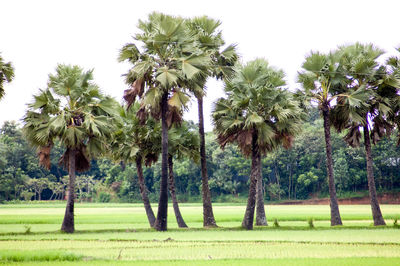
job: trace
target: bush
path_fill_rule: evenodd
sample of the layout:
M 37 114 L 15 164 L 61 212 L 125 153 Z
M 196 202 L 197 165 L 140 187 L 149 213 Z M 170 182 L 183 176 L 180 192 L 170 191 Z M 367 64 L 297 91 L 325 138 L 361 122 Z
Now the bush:
M 280 227 L 278 220 L 275 218 L 274 221 L 273 226 L 278 228 L 279 227 Z
M 25 190 L 21 192 L 21 196 L 23 197 L 25 201 L 30 201 L 35 194 L 36 193 L 26 190 Z
M 309 228 L 313 229 L 314 227 L 315 229 L 314 223 L 314 219 L 313 218 L 309 218 L 308 221 Z
M 29 225 L 24 225 L 25 230 L 25 234 L 30 234 L 31 232 L 31 226 Z
M 104 192 L 100 192 L 99 196 L 98 197 L 98 201 L 103 203 L 107 203 L 111 201 L 111 195 L 108 193 Z

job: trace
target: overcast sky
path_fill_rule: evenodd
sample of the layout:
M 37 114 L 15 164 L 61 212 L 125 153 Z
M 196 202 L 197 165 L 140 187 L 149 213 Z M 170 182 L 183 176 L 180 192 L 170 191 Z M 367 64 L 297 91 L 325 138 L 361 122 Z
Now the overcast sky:
M 32 95 L 38 92 L 38 88 L 45 88 L 49 73 L 54 73 L 57 63 L 76 64 L 86 69 L 94 68 L 94 79 L 104 92 L 113 96 L 120 101 L 123 92 L 127 87 L 120 76 L 127 71 L 130 65 L 117 63 L 118 50 L 126 43 L 132 41 L 131 36 L 138 32 L 137 25 L 139 19 L 145 20 L 148 14 L 154 11 L 186 17 L 206 15 L 222 21 L 221 29 L 226 43 L 236 43 L 243 63 L 258 57 L 266 58 L 272 65 L 284 70 L 287 75 L 287 82 L 292 89 L 296 87 L 295 81 L 296 75 L 306 55 L 312 50 L 326 52 L 344 44 L 349 44 L 359 41 L 364 43 L 371 42 L 391 54 L 395 52 L 394 47 L 400 47 L 400 1 L 341 1 L 289 1 L 285 0 L 265 1 L 219 1 L 215 0 L 181 1 L 168 0 L 160 1 L 125 1 L 51 0 L 47 1 L 35 0 L 0 0 L 0 51 L 4 59 L 13 63 L 16 77 L 13 82 L 5 85 L 6 95 L 0 102 L 0 123 L 6 120 L 20 120 L 26 109 L 26 104 L 32 101 Z M 208 84 L 208 93 L 205 102 L 206 131 L 212 130 L 210 115 L 212 102 L 223 95 L 222 84 L 210 80 Z M 197 121 L 197 104 L 193 103 L 185 117 Z

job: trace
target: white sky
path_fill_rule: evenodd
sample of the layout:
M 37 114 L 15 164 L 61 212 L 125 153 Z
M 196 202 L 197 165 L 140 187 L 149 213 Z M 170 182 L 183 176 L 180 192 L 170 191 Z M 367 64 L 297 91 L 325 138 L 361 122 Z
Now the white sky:
M 146 19 L 148 14 L 154 11 L 187 17 L 206 15 L 222 21 L 221 31 L 227 43 L 236 43 L 243 62 L 259 57 L 266 58 L 271 64 L 286 71 L 289 87 L 296 88 L 295 77 L 306 55 L 311 49 L 326 52 L 335 48 L 339 45 L 360 42 L 372 42 L 390 54 L 394 54 L 394 47 L 400 47 L 400 1 L 366 1 L 337 0 L 323 1 L 291 1 L 285 0 L 263 1 L 248 0 L 244 1 L 220 1 L 216 0 L 180 1 L 176 0 L 152 1 L 144 1 L 48 0 L 0 0 L 0 51 L 5 61 L 13 61 L 16 76 L 13 82 L 5 85 L 6 95 L 0 102 L 0 125 L 6 120 L 20 120 L 26 109 L 26 104 L 32 101 L 32 95 L 38 92 L 38 88 L 45 88 L 49 73 L 54 73 L 57 63 L 76 64 L 86 69 L 94 68 L 94 80 L 104 91 L 120 101 L 123 92 L 127 87 L 120 76 L 127 71 L 130 65 L 117 62 L 118 51 L 125 43 L 133 41 L 131 37 L 138 31 L 136 27 L 139 19 Z M 214 81 L 208 83 L 208 94 L 204 104 L 206 131 L 212 130 L 210 115 L 212 102 L 223 95 L 222 85 Z M 197 120 L 197 104 L 193 103 L 186 115 L 187 119 Z

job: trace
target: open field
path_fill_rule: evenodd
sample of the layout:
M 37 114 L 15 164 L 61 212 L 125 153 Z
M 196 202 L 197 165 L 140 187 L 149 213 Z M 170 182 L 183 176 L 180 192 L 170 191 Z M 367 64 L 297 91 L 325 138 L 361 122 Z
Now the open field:
M 16 265 L 91 265 L 108 264 L 159 265 L 242 265 L 306 265 L 313 264 L 336 265 L 393 265 L 400 264 L 400 228 L 393 226 L 393 219 L 400 217 L 400 205 L 381 205 L 388 227 L 373 227 L 369 205 L 348 205 L 340 207 L 344 223 L 343 227 L 329 228 L 329 206 L 323 205 L 283 205 L 266 206 L 267 215 L 269 227 L 257 227 L 252 231 L 241 230 L 240 225 L 244 210 L 244 205 L 214 204 L 214 210 L 219 228 L 209 229 L 202 229 L 202 204 L 181 204 L 181 211 L 190 229 L 178 229 L 173 214 L 172 208 L 169 209 L 169 232 L 157 232 L 149 228 L 146 216 L 141 204 L 76 204 L 76 234 L 64 234 L 59 231 L 65 207 L 64 203 L 0 205 L 0 263 Z M 307 221 L 314 218 L 315 229 L 309 228 Z M 273 226 L 273 219 L 279 220 L 279 228 Z

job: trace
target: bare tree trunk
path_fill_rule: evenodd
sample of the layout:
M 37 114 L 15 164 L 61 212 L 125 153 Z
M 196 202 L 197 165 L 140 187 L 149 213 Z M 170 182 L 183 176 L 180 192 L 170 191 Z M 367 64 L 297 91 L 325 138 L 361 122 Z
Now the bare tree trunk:
M 202 183 L 202 187 L 203 209 L 203 227 L 216 227 L 217 225 L 214 217 L 211 200 L 211 194 L 208 183 L 208 178 L 206 161 L 205 142 L 204 124 L 203 111 L 203 98 L 201 97 L 197 97 L 198 103 L 199 128 L 200 142 L 200 151 Z
M 167 231 L 167 224 L 168 202 L 168 128 L 166 119 L 168 108 L 168 92 L 164 92 L 161 102 L 161 110 L 162 132 L 162 158 L 161 173 L 160 194 L 158 208 L 157 216 L 156 220 L 154 224 L 154 228 L 158 231 Z
M 179 228 L 186 228 L 188 227 L 185 222 L 181 214 L 176 196 L 175 189 L 175 183 L 173 169 L 173 158 L 170 154 L 168 157 L 169 177 L 169 188 L 173 204 L 173 207 L 177 222 Z
M 251 168 L 250 183 L 248 199 L 244 218 L 242 222 L 242 226 L 248 230 L 252 230 L 253 228 L 254 215 L 256 198 L 256 187 L 258 178 L 260 178 L 261 174 L 259 166 L 260 166 L 260 162 L 261 158 L 257 141 L 257 133 L 253 131 L 252 144 L 252 163 Z
M 339 210 L 337 197 L 336 194 L 334 175 L 333 168 L 332 150 L 331 141 L 330 129 L 329 110 L 329 106 L 325 105 L 322 111 L 323 115 L 324 127 L 325 142 L 326 150 L 326 156 L 327 158 L 326 163 L 327 167 L 328 179 L 330 199 L 331 221 L 331 226 L 342 225 L 342 222 Z
M 156 219 L 150 203 L 150 201 L 147 194 L 147 190 L 144 179 L 142 165 L 142 158 L 141 156 L 137 156 L 136 161 L 136 165 L 138 178 L 140 191 L 142 199 L 148 220 L 151 227 L 153 227 Z
M 375 185 L 373 169 L 373 163 L 369 133 L 368 125 L 364 126 L 364 141 L 366 153 L 367 171 L 367 175 L 369 192 L 372 212 L 374 223 L 375 226 L 382 225 L 386 225 L 382 215 L 377 197 L 376 189 Z
M 289 200 L 291 199 L 292 185 L 293 181 L 292 178 L 292 174 L 293 166 L 294 165 L 290 164 L 290 168 L 289 183 L 289 193 L 288 197 L 289 195 Z
M 74 231 L 74 209 L 75 187 L 75 181 L 76 177 L 75 174 L 76 170 L 76 166 L 75 159 L 76 151 L 75 149 L 71 149 L 68 154 L 69 158 L 69 164 L 68 168 L 69 176 L 68 192 L 67 203 L 64 219 L 62 224 L 61 231 L 68 233 L 73 233 Z
M 257 191 L 256 198 L 256 225 L 260 226 L 264 226 L 268 225 L 267 222 L 265 213 L 264 202 L 264 197 L 263 180 L 261 175 L 261 171 L 260 170 L 260 175 L 257 179 L 256 190 Z M 259 164 L 258 168 L 261 169 L 261 160 L 259 160 L 260 166 Z

